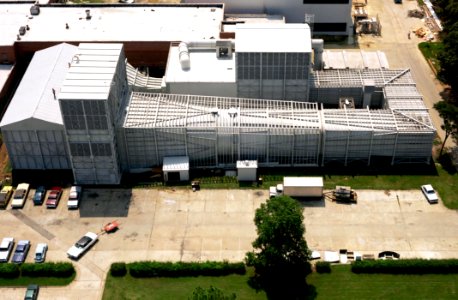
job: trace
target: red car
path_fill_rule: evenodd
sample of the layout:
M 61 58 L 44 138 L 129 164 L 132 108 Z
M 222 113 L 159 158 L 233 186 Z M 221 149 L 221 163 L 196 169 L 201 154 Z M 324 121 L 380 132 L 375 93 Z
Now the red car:
M 60 187 L 53 187 L 51 188 L 46 201 L 46 207 L 49 208 L 56 208 L 58 204 L 62 194 L 62 188 Z

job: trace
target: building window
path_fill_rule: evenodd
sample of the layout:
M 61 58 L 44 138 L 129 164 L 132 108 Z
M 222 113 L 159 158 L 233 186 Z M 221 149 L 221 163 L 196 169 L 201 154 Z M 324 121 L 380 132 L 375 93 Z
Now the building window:
M 70 151 L 72 156 L 89 156 L 91 155 L 89 145 L 88 143 L 70 143 Z
M 69 100 L 61 101 L 61 106 L 63 119 L 65 126 L 67 130 L 85 130 L 86 128 L 84 117 L 83 107 L 82 106 L 81 101 Z
M 107 130 L 108 126 L 106 114 L 105 103 L 104 101 L 94 101 L 88 100 L 83 102 L 84 104 L 84 109 L 86 117 L 87 125 L 89 130 Z
M 108 143 L 92 143 L 91 146 L 93 156 L 112 156 L 111 145 Z

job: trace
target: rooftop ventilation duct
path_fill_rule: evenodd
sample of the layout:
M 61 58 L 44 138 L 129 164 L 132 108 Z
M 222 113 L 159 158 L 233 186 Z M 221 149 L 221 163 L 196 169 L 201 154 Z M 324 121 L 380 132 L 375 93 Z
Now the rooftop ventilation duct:
M 312 39 L 312 48 L 314 51 L 314 70 L 322 70 L 323 68 L 323 58 L 324 40 L 322 39 Z
M 189 53 L 191 49 L 202 50 L 210 50 L 215 49 L 217 58 L 231 58 L 234 46 L 234 42 L 230 40 L 203 40 L 199 41 L 186 41 L 180 42 L 178 47 L 179 57 L 180 63 L 183 70 L 190 70 L 190 57 Z

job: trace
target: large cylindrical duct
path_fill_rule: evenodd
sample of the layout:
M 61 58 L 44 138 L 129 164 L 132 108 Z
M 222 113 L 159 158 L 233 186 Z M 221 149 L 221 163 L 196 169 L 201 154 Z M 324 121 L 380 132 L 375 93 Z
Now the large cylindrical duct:
M 322 70 L 323 68 L 323 58 L 324 44 L 324 40 L 322 39 L 312 39 L 312 48 L 314 51 L 314 70 Z

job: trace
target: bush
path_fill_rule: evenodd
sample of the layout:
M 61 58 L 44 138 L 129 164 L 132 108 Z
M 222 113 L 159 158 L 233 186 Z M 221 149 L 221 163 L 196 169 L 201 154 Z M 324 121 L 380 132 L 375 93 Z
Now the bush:
M 38 277 L 62 277 L 67 278 L 73 275 L 75 271 L 73 264 L 68 262 L 61 262 L 55 263 L 52 262 L 48 263 L 37 264 L 31 263 L 26 263 L 22 264 L 21 269 L 21 276 Z
M 111 276 L 116 277 L 122 277 L 126 275 L 127 273 L 127 268 L 125 263 L 123 262 L 119 262 L 121 263 L 113 263 L 110 268 L 110 272 Z
M 0 278 L 17 278 L 20 274 L 19 266 L 15 264 L 8 263 L 6 264 L 0 264 Z
M 201 263 L 195 262 L 180 262 L 176 263 L 168 262 L 151 262 L 136 262 L 128 264 L 129 274 L 134 277 L 142 277 L 146 278 L 151 277 L 173 277 L 196 276 L 222 276 L 232 274 L 238 274 L 242 275 L 246 273 L 245 265 L 241 263 L 215 262 L 209 261 Z
M 355 273 L 373 273 L 396 274 L 458 274 L 458 259 L 433 260 L 417 259 L 406 259 L 402 260 L 374 260 L 356 261 L 352 263 L 351 271 Z
M 331 267 L 329 262 L 321 261 L 319 261 L 315 264 L 316 272 L 321 273 L 331 273 Z

